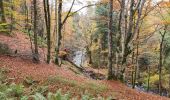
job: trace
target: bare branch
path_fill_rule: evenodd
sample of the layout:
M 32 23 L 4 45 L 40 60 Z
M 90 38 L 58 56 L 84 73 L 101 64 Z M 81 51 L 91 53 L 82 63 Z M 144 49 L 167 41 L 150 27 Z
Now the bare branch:
M 62 23 L 61 27 L 62 27 L 64 23 L 65 23 L 69 16 L 69 14 L 70 14 L 72 9 L 75 2 L 75 0 L 73 0 L 72 4 L 65 18 Z
M 73 16 L 73 15 L 82 10 L 85 8 L 94 6 L 102 4 L 103 3 L 100 3 L 96 4 L 92 4 L 84 6 L 81 8 L 75 11 L 68 16 L 69 17 Z

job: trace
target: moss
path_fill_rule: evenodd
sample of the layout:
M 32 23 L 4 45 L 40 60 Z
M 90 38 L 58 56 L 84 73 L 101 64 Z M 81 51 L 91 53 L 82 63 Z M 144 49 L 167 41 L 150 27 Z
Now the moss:
M 10 24 L 6 23 L 0 23 L 0 30 L 1 34 L 8 35 L 10 35 L 10 31 L 9 33 L 10 29 L 9 31 Z
M 11 54 L 12 52 L 12 50 L 7 46 L 9 45 L 0 43 L 0 54 Z

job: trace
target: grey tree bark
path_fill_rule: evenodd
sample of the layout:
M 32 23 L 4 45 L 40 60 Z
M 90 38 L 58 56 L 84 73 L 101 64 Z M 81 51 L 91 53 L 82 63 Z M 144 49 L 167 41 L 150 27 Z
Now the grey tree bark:
M 113 48 L 112 43 L 113 45 L 112 37 L 113 33 L 112 32 L 112 28 L 113 18 L 112 20 L 113 16 L 113 0 L 110 0 L 109 5 L 110 9 L 109 7 L 109 16 L 108 31 L 108 75 L 107 79 L 109 80 L 113 79 L 112 67 L 113 63 L 112 59 L 113 57 L 112 46 Z
M 62 31 L 62 21 L 61 20 L 62 20 L 61 17 L 63 16 L 61 14 L 62 13 L 62 0 L 58 0 L 59 5 L 58 5 L 58 16 L 57 17 L 58 17 L 58 20 L 57 21 L 58 21 L 58 24 L 57 24 L 58 26 L 57 26 L 57 45 L 56 45 L 56 58 L 55 58 L 55 64 L 59 65 L 59 58 L 58 55 L 59 55 L 60 44 L 61 45 L 61 39 L 62 39 L 61 31 Z M 57 3 L 57 2 L 56 2 Z M 56 9 L 57 9 L 57 8 Z M 57 11 L 57 10 L 56 10 Z

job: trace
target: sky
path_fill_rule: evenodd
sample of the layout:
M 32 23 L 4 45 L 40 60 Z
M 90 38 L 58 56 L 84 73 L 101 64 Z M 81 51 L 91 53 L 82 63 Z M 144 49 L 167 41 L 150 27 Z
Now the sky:
M 94 4 L 98 1 L 100 0 L 76 0 L 75 5 L 73 7 L 73 11 L 75 11 L 79 9 L 84 6 L 88 5 L 87 2 L 91 2 L 91 4 Z M 64 7 L 64 10 L 68 10 L 70 7 L 72 3 L 72 0 L 65 0 L 63 7 Z M 86 9 L 83 9 L 82 11 L 81 9 L 81 13 L 86 12 Z
M 73 5 L 73 10 L 71 11 L 75 11 L 79 9 L 84 6 L 88 5 L 87 2 L 92 2 L 90 3 L 94 4 L 100 0 L 76 0 L 74 7 Z M 63 10 L 64 8 L 64 10 L 68 10 L 69 9 L 71 5 L 73 0 L 64 0 Z M 169 1 L 167 0 L 153 0 L 151 1 L 155 4 L 160 1 Z M 86 8 L 82 10 L 81 9 L 80 13 L 86 13 L 87 8 L 86 10 Z

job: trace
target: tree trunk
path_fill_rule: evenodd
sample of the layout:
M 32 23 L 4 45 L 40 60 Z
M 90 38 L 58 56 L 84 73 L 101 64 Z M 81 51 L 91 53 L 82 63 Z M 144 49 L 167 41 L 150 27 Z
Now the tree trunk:
M 52 12 L 53 14 L 53 10 L 54 6 L 53 8 L 53 2 L 55 1 L 51 0 L 50 11 L 50 15 L 52 15 Z M 52 16 L 51 16 L 51 18 L 52 20 Z
M 62 23 L 62 14 L 61 16 L 62 12 L 62 5 L 63 1 L 61 0 L 59 0 L 58 13 L 58 27 L 57 32 L 58 30 L 57 35 L 57 39 L 56 54 L 55 62 L 58 66 L 59 64 L 59 60 L 58 56 L 60 47 L 61 46 L 62 32 L 62 28 L 65 23 L 70 16 L 71 11 L 76 0 L 73 0 L 70 8 L 66 16 L 63 21 Z
M 125 24 L 124 22 L 125 27 L 122 27 L 126 30 L 125 31 L 124 39 L 122 35 L 122 40 L 124 40 L 124 43 L 122 43 L 122 55 L 121 66 L 126 63 L 126 60 L 129 54 L 131 54 L 132 50 L 131 45 L 134 45 L 132 44 L 134 39 L 136 38 L 137 30 L 139 29 L 139 25 L 141 18 L 142 12 L 145 2 L 145 0 L 138 0 L 138 2 L 136 6 L 135 5 L 135 0 L 130 0 L 130 8 L 129 10 L 131 11 L 127 12 L 129 11 L 125 8 L 127 11 L 125 12 L 130 14 L 129 15 L 129 17 L 127 17 L 128 14 L 125 17 Z M 136 13 L 136 11 L 138 11 L 137 13 L 138 17 L 136 22 L 136 20 L 134 17 Z M 125 69 L 123 66 L 121 76 L 122 76 L 125 71 Z M 126 2 L 124 0 L 121 1 L 124 2 L 122 1 Z M 127 22 L 127 18 L 129 18 L 128 20 Z M 134 22 L 135 20 L 135 23 L 132 22 Z
M 91 51 L 88 45 L 86 48 L 86 49 L 88 57 L 89 58 L 88 61 L 89 64 L 92 64 Z
M 6 23 L 5 15 L 4 11 L 3 0 L 0 0 L 0 15 L 1 13 L 0 18 L 0 23 Z
M 121 54 L 120 55 L 121 59 L 120 59 L 122 63 L 125 47 L 124 48 L 125 45 L 125 32 L 126 34 L 125 29 L 126 31 L 125 27 L 126 29 L 125 24 L 126 26 L 125 17 L 125 0 L 122 0 L 121 3 L 121 9 L 119 21 L 119 25 L 120 39 L 120 46 Z M 121 71 L 117 72 L 121 74 L 117 76 L 120 78 L 119 79 L 123 81 L 123 73 L 124 75 L 123 68 L 124 70 L 123 65 L 124 64 L 121 64 L 120 68 L 122 69 L 118 69 Z
M 10 29 L 10 33 L 12 33 L 13 29 L 14 20 L 13 11 L 14 9 L 13 0 L 11 0 L 11 22 Z
M 139 71 L 138 59 L 139 51 L 139 31 L 138 29 L 137 37 L 136 42 L 137 40 L 136 49 L 136 59 L 135 63 L 136 62 L 135 69 L 134 73 L 135 71 L 134 76 L 134 84 L 135 84 L 138 77 Z M 133 86 L 133 88 L 134 88 L 134 87 Z
M 147 66 L 148 75 L 147 88 L 147 92 L 149 92 L 150 88 L 150 66 Z
M 47 11 L 48 19 L 48 23 L 47 36 L 47 43 L 48 47 L 47 58 L 47 63 L 49 64 L 50 63 L 51 55 L 51 33 L 50 29 L 51 31 L 51 26 L 50 15 L 49 2 L 49 0 L 47 0 Z
M 127 33 L 125 33 L 125 34 L 124 38 L 125 36 L 123 47 L 124 48 L 122 60 L 122 67 L 124 63 L 126 63 L 127 56 L 131 53 L 129 46 L 129 43 L 131 39 L 131 37 L 133 33 L 132 34 L 134 23 L 133 24 L 134 20 L 134 16 L 135 12 L 134 7 L 134 0 L 130 0 L 130 8 L 129 23 Z
M 139 38 L 140 28 L 139 24 L 141 23 L 142 26 L 142 22 L 140 22 L 143 8 L 145 3 L 145 0 L 142 0 L 141 6 L 137 11 L 137 16 L 138 14 L 137 19 L 137 20 L 134 24 L 134 31 L 132 37 L 132 38 L 131 42 L 133 39 L 134 38 L 136 42 L 136 59 L 135 72 L 134 79 L 134 83 L 136 83 L 136 80 L 139 79 L 140 75 L 140 72 L 138 71 L 140 71 L 138 62 L 139 50 Z
M 113 55 L 112 50 L 112 43 L 113 45 L 112 38 L 112 34 L 113 36 L 112 31 L 112 26 L 113 18 L 112 20 L 113 14 L 112 16 L 113 8 L 113 0 L 110 0 L 109 5 L 110 6 L 109 11 L 109 22 L 108 29 L 109 27 L 108 34 L 108 50 L 109 48 L 108 53 L 108 80 L 113 79 L 112 67 L 113 63 L 112 59 Z
M 168 97 L 170 97 L 170 68 L 169 70 L 169 82 L 168 93 Z
M 161 78 L 162 74 L 162 47 L 163 41 L 161 41 L 160 46 L 160 53 L 159 66 L 158 68 L 159 72 L 159 94 L 162 95 L 162 87 L 161 89 L 162 85 L 162 76 Z
M 135 58 L 134 60 L 135 54 L 134 50 L 132 56 L 132 66 L 133 64 L 132 71 L 132 88 L 134 89 L 136 84 L 135 79 L 135 74 L 136 68 L 135 70 L 136 66 L 135 68 L 134 63 Z
M 30 11 L 31 15 L 31 19 L 29 21 L 29 10 L 27 6 L 25 5 L 25 10 L 26 10 L 25 13 L 26 19 L 27 21 L 25 22 L 27 22 L 25 26 L 26 31 L 27 30 L 29 38 L 30 44 L 31 46 L 30 47 L 33 55 L 34 52 L 33 47 L 32 39 L 31 35 L 32 25 L 27 24 L 30 23 L 32 23 L 32 4 L 31 2 L 31 7 Z M 26 4 L 27 4 L 26 1 L 27 0 L 25 0 L 25 4 Z
M 24 1 L 25 11 L 25 18 L 26 16 L 25 21 L 25 30 L 28 30 L 29 26 L 28 27 L 29 20 L 28 16 L 29 16 L 28 12 L 27 1 L 26 0 Z
M 62 20 L 61 22 L 62 18 L 61 20 L 62 14 L 61 16 L 62 10 L 62 0 L 59 0 L 58 13 L 58 25 L 57 29 L 58 27 L 57 32 L 57 40 L 56 53 L 55 63 L 58 65 L 59 65 L 59 60 L 58 56 L 61 43 L 62 35 L 61 36 L 62 28 Z
M 160 56 L 158 69 L 159 71 L 159 94 L 162 95 L 162 64 L 163 66 L 162 62 L 163 58 L 162 60 L 163 56 L 162 53 L 163 55 L 163 45 L 164 39 L 164 35 L 162 35 L 162 37 L 160 45 L 160 53 L 159 51 Z
M 43 1 L 44 5 L 45 19 L 46 24 L 47 38 L 47 63 L 49 64 L 50 63 L 51 55 L 51 30 L 50 32 L 51 27 L 50 14 L 49 4 L 49 0 L 45 0 Z
M 91 47 L 93 42 L 92 38 L 92 34 L 90 37 L 90 44 L 88 48 L 87 46 L 88 50 L 88 52 L 87 50 L 89 57 L 89 64 L 93 64 L 92 59 L 92 52 L 90 48 Z
M 31 20 L 30 21 L 31 25 L 30 26 L 30 30 L 33 30 L 33 26 L 32 28 L 33 22 L 33 2 L 31 0 L 31 10 L 30 8 L 31 12 L 30 10 L 31 16 Z
M 162 73 L 163 59 L 163 47 L 165 35 L 166 35 L 167 25 L 165 25 L 163 34 L 161 31 L 160 33 L 161 37 L 160 46 L 160 53 L 159 51 L 160 56 L 158 69 L 159 71 L 159 88 L 158 86 L 159 90 L 159 94 L 162 95 Z
M 89 54 L 89 64 L 93 64 L 92 59 L 92 53 L 90 49 Z
M 37 0 L 33 0 L 34 14 L 34 44 L 35 48 L 33 49 L 35 49 L 34 53 L 33 58 L 34 61 L 39 62 L 39 59 L 38 48 L 37 35 L 38 37 L 37 30 L 37 6 L 36 8 L 37 4 Z

